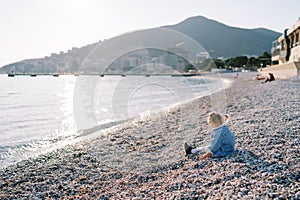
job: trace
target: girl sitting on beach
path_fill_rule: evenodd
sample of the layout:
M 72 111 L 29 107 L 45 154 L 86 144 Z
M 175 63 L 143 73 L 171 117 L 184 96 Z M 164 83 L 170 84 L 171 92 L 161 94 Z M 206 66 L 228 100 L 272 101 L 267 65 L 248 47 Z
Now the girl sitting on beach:
M 188 156 L 188 154 L 205 153 L 204 155 L 200 157 L 201 160 L 205 160 L 206 158 L 215 157 L 223 157 L 231 154 L 234 153 L 235 149 L 235 137 L 234 135 L 224 123 L 225 123 L 230 119 L 229 115 L 222 116 L 224 115 L 221 114 L 216 112 L 212 112 L 208 114 L 208 120 L 207 118 L 208 123 L 213 130 L 212 137 L 212 139 L 209 145 L 207 146 L 193 149 L 192 147 L 185 143 L 185 151 Z

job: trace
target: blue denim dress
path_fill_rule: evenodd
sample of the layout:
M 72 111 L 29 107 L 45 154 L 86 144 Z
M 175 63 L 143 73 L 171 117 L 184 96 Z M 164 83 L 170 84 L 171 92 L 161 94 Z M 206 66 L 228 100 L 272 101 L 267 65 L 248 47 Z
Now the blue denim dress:
M 227 156 L 235 152 L 235 137 L 234 135 L 229 129 L 226 125 L 222 125 L 214 129 L 213 130 L 212 139 L 208 147 L 208 148 L 212 155 L 212 157 L 222 157 Z

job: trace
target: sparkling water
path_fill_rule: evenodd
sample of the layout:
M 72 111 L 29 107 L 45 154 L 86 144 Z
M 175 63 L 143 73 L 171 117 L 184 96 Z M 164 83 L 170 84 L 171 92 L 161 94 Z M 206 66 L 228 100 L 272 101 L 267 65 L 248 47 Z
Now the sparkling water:
M 71 75 L 65 75 L 57 77 L 47 76 L 39 76 L 35 77 L 23 76 L 8 77 L 7 75 L 0 75 L 0 167 L 4 167 L 17 162 L 23 159 L 43 153 L 64 145 L 76 138 L 80 137 L 80 133 L 77 129 L 78 127 L 74 118 L 74 98 L 80 98 L 73 93 L 78 77 Z M 220 79 L 203 78 L 199 76 L 195 77 L 147 76 L 109 76 L 99 77 L 91 76 L 91 79 L 97 79 L 97 83 L 93 93 L 93 107 L 90 111 L 96 120 L 96 125 L 115 124 L 120 121 L 135 117 L 141 114 L 153 112 L 184 101 L 200 96 L 208 95 L 212 92 L 224 87 L 224 81 Z

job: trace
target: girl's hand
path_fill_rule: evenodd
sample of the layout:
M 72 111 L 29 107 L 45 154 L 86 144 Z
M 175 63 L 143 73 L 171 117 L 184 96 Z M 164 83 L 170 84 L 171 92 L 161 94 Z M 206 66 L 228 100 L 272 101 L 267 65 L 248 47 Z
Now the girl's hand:
M 213 155 L 209 152 L 208 152 L 199 158 L 201 159 L 199 160 L 204 160 L 211 157 Z

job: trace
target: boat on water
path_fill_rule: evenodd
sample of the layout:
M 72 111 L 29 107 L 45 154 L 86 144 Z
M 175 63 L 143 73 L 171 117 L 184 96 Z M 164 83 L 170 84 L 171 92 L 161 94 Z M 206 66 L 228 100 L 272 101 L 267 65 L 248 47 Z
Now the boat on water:
M 272 47 L 271 51 L 272 55 L 271 59 L 272 63 L 271 67 L 268 67 L 264 69 L 261 69 L 262 72 L 266 72 L 266 73 L 270 72 L 274 73 L 279 70 L 280 70 L 280 74 L 284 74 L 286 72 L 284 71 L 291 73 L 296 76 L 300 76 L 300 17 L 297 22 L 290 28 L 289 29 L 285 29 L 282 35 L 276 40 L 272 42 Z
M 184 73 L 180 74 L 173 74 L 170 76 L 175 77 L 185 77 L 196 76 L 196 74 Z
M 14 71 L 12 69 L 12 71 L 8 73 L 8 77 L 14 77 L 15 75 Z

